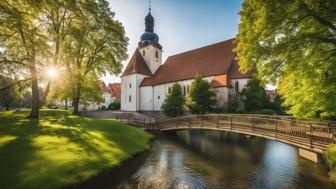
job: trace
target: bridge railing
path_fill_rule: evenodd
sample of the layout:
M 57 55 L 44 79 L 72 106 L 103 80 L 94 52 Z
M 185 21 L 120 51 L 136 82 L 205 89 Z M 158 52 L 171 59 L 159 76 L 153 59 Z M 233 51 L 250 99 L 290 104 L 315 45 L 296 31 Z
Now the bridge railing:
M 264 136 L 279 139 L 292 141 L 299 144 L 305 145 L 309 145 L 310 147 L 323 148 L 327 145 L 333 142 L 333 134 L 336 130 L 336 124 L 320 122 L 313 122 L 289 119 L 275 119 L 267 117 L 241 115 L 212 114 L 206 115 L 197 115 L 187 116 L 163 120 L 156 123 L 157 130 L 183 129 L 184 128 L 202 128 L 213 129 L 232 130 Z

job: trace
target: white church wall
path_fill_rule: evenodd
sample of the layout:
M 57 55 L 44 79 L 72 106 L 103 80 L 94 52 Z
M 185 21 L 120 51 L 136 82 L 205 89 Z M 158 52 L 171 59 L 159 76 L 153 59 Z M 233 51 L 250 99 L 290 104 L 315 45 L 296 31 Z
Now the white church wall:
M 128 75 L 121 77 L 121 110 L 128 111 L 136 111 L 136 101 L 137 95 L 136 84 L 137 79 L 136 74 L 131 74 L 129 75 Z
M 162 52 L 161 50 L 157 48 L 152 45 L 147 45 L 147 46 L 140 49 L 139 49 L 144 58 L 144 59 L 148 66 L 152 74 L 153 72 L 153 75 L 160 66 L 161 66 L 162 62 Z M 156 51 L 158 54 L 157 58 L 156 56 Z
M 216 103 L 217 101 L 216 106 L 218 107 L 225 108 L 227 106 L 229 99 L 229 88 L 227 87 L 219 87 L 214 89 L 216 94 Z
M 147 111 L 152 111 L 153 109 L 153 87 L 151 86 L 146 86 L 144 87 L 140 87 L 140 110 Z

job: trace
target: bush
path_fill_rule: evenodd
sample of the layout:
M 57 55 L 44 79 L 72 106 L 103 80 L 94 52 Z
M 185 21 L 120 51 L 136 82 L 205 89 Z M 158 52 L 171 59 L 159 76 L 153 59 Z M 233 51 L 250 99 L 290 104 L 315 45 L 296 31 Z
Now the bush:
M 192 113 L 201 114 L 208 113 L 206 112 L 211 112 L 214 108 L 216 103 L 215 96 L 213 89 L 210 84 L 207 80 L 203 80 L 202 76 L 196 76 L 195 80 L 193 81 L 191 85 L 190 96 L 190 102 L 188 105 L 189 108 Z
M 249 81 L 245 87 L 242 92 L 243 99 L 246 111 L 254 111 L 258 110 L 271 108 L 271 104 L 266 94 L 266 92 L 264 87 L 257 79 L 253 79 Z
M 120 110 L 121 105 L 119 101 L 115 101 L 115 102 L 110 103 L 108 107 L 108 109 L 113 110 Z
M 174 117 L 178 116 L 183 115 L 184 111 L 185 99 L 183 95 L 182 94 L 182 89 L 180 85 L 178 84 L 174 84 L 172 88 L 172 90 L 170 94 L 168 94 L 166 98 L 162 107 L 165 114 L 165 115 L 169 116 Z

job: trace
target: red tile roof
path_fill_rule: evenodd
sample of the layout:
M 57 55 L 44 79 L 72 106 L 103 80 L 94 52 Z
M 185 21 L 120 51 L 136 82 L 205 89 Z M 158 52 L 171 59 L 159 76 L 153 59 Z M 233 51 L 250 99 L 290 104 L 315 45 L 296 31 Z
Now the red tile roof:
M 107 88 L 108 88 L 109 92 L 113 98 L 114 96 L 118 102 L 119 101 L 120 101 L 121 92 L 120 83 L 110 83 Z
M 136 49 L 127 66 L 122 75 L 123 76 L 135 73 L 137 73 L 149 76 L 152 75 L 151 72 L 148 67 L 143 57 L 138 49 Z
M 141 86 L 149 86 L 161 84 L 171 82 L 190 79 L 194 78 L 198 74 L 199 74 L 205 77 L 210 76 L 222 75 L 227 74 L 229 78 L 251 78 L 253 71 L 249 72 L 245 74 L 241 74 L 238 69 L 239 68 L 238 64 L 234 61 L 235 54 L 233 50 L 235 46 L 233 43 L 234 38 L 229 40 L 225 41 L 214 44 L 196 49 L 179 54 L 168 57 L 165 63 L 161 66 L 159 68 L 153 76 L 147 77 L 142 81 Z

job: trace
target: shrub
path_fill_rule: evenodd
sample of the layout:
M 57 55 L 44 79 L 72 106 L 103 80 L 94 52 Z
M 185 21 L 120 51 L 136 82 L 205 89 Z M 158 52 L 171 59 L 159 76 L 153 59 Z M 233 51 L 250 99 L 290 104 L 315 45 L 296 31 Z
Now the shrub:
M 215 96 L 213 89 L 208 81 L 203 79 L 202 76 L 198 75 L 192 83 L 191 85 L 190 96 L 190 102 L 188 105 L 189 108 L 192 113 L 201 114 L 208 113 L 206 112 L 211 112 L 214 108 L 216 103 Z
M 336 181 L 336 144 L 332 144 L 334 145 L 330 145 L 327 149 L 325 153 L 325 155 L 326 161 L 331 171 L 331 177 L 333 181 Z
M 120 110 L 121 105 L 119 101 L 115 101 L 115 102 L 110 103 L 108 107 L 108 109 L 113 110 Z
M 183 115 L 184 111 L 185 99 L 183 95 L 182 94 L 182 89 L 180 85 L 178 84 L 174 84 L 172 88 L 172 90 L 170 94 L 168 94 L 166 98 L 162 107 L 165 114 L 165 115 L 169 116 L 174 117 L 178 116 Z
M 245 107 L 246 110 L 249 111 L 253 111 L 263 109 L 267 109 L 271 107 L 271 104 L 266 94 L 266 92 L 264 87 L 257 79 L 253 79 L 249 81 L 245 87 L 242 92 L 243 100 Z

